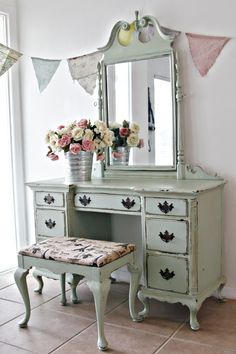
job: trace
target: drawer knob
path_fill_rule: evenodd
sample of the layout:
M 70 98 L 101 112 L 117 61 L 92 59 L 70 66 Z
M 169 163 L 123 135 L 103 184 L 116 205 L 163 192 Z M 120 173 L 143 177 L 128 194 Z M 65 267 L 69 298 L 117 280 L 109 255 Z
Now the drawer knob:
M 132 201 L 128 196 L 125 201 L 123 198 L 121 202 L 122 204 L 125 208 L 130 209 L 135 205 L 135 200 L 133 199 Z
M 49 194 L 47 195 L 45 195 L 44 200 L 44 202 L 50 205 L 51 204 L 55 202 L 55 201 L 54 197 Z
M 159 238 L 160 237 L 162 241 L 167 243 L 173 240 L 174 237 L 175 239 L 175 237 L 173 233 L 170 233 L 166 230 L 164 233 L 160 232 L 159 234 Z
M 49 220 L 47 220 L 45 221 L 45 225 L 50 229 L 54 228 L 56 226 L 56 222 L 51 220 L 50 218 Z
M 88 199 L 86 195 L 82 196 L 84 197 L 79 197 L 79 200 L 82 205 L 85 206 L 89 205 L 91 201 L 91 199 L 89 196 Z
M 160 271 L 160 273 L 163 279 L 168 280 L 174 277 L 175 275 L 174 271 L 171 271 L 171 273 L 167 267 L 163 272 L 162 268 Z
M 173 203 L 168 204 L 168 203 L 166 200 L 163 204 L 161 203 L 158 204 L 158 207 L 161 211 L 162 212 L 165 214 L 169 213 L 173 208 L 174 208 Z

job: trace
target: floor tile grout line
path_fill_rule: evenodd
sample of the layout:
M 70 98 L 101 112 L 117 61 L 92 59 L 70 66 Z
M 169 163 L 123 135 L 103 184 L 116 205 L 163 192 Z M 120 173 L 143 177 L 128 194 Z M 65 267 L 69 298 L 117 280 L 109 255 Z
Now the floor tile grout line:
M 39 354 L 36 352 L 32 352 L 31 350 L 23 348 L 24 347 L 20 347 L 16 345 L 15 345 L 2 341 L 0 341 L 0 343 L 7 345 L 14 348 L 20 349 L 33 354 Z
M 61 348 L 72 340 L 77 336 L 81 335 L 81 334 L 92 326 L 98 321 L 94 320 L 93 322 L 79 332 L 74 335 L 70 338 L 68 339 L 60 345 L 58 346 L 48 353 L 49 354 L 50 354 L 54 353 L 57 349 Z
M 157 354 L 159 353 L 161 349 L 163 349 L 166 344 L 175 336 L 175 334 L 179 332 L 182 327 L 186 324 L 186 321 L 184 321 L 184 323 L 183 321 L 174 332 L 160 345 L 160 347 L 155 350 L 152 354 Z
M 0 300 L 10 302 L 19 304 L 23 305 L 23 302 L 15 301 L 17 300 L 8 299 L 0 297 Z

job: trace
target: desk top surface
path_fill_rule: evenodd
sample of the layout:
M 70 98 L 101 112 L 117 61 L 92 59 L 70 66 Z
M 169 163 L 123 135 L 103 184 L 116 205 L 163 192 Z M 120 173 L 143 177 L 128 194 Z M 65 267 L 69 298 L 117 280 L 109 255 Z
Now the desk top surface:
M 83 191 L 99 192 L 105 190 L 110 192 L 114 191 L 125 190 L 136 192 L 137 193 L 150 192 L 188 193 L 193 194 L 203 192 L 207 190 L 216 188 L 223 185 L 225 182 L 222 180 L 183 180 L 154 178 L 136 177 L 130 178 L 109 178 L 93 179 L 87 182 L 80 182 L 74 185 L 76 192 Z M 38 187 L 43 188 L 43 187 L 62 188 L 69 188 L 70 186 L 66 185 L 63 178 L 58 178 L 56 179 L 44 180 L 40 181 L 32 182 L 27 183 L 28 186 L 34 189 Z

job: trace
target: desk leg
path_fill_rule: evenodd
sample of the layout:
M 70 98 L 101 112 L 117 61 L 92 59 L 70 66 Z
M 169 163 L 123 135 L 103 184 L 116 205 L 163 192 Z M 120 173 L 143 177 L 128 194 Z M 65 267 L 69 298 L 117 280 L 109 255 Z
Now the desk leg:
M 21 328 L 27 327 L 27 324 L 29 320 L 31 311 L 30 306 L 30 302 L 26 278 L 29 272 L 29 270 L 28 270 L 20 268 L 17 268 L 14 274 L 15 281 L 18 288 L 22 296 L 25 306 L 25 317 L 18 323 Z

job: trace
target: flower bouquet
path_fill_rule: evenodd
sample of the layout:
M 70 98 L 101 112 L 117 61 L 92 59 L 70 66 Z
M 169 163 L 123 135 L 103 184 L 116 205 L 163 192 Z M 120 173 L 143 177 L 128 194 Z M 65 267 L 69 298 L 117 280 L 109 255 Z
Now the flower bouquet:
M 139 138 L 140 126 L 136 123 L 129 123 L 128 121 L 124 120 L 122 124 L 116 123 L 112 123 L 108 125 L 110 129 L 114 135 L 111 148 L 112 152 L 112 156 L 113 162 L 117 163 L 126 164 L 128 163 L 129 156 L 129 152 L 131 147 L 135 147 L 142 148 L 144 145 L 144 140 Z
M 99 159 L 102 156 L 105 148 L 112 145 L 113 133 L 109 130 L 104 122 L 100 121 L 96 121 L 93 123 L 86 119 L 81 119 L 79 122 L 75 121 L 65 126 L 61 125 L 54 131 L 51 130 L 47 132 L 45 140 L 49 150 L 47 155 L 50 159 L 54 161 L 59 159 L 58 153 L 62 151 L 66 153 L 69 152 L 74 155 L 78 154 L 82 151 L 96 152 Z
M 104 152 L 106 147 L 112 146 L 113 134 L 107 127 L 105 123 L 101 121 L 96 121 L 93 123 L 86 119 L 81 119 L 79 122 L 75 121 L 65 126 L 61 125 L 54 131 L 51 130 L 46 133 L 46 141 L 49 150 L 47 156 L 53 161 L 60 159 L 58 153 L 64 152 L 66 165 L 65 183 L 69 184 L 81 181 L 87 181 L 91 179 L 92 164 L 93 158 L 93 153 L 96 152 L 98 160 L 104 160 Z

